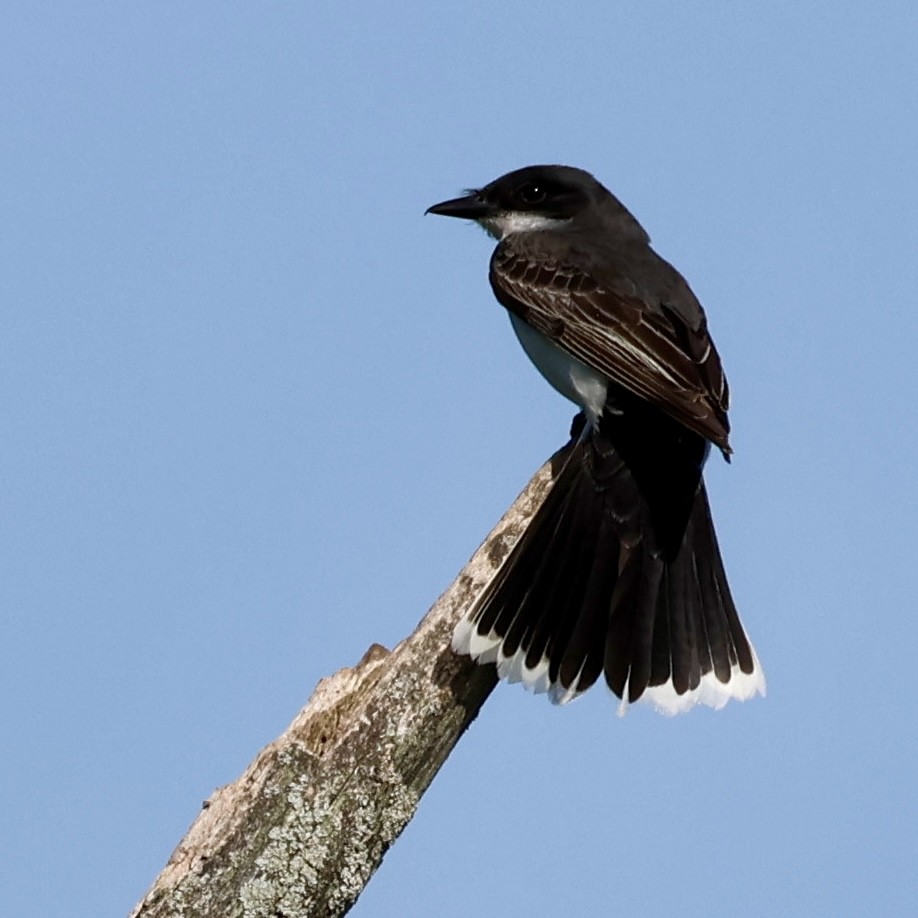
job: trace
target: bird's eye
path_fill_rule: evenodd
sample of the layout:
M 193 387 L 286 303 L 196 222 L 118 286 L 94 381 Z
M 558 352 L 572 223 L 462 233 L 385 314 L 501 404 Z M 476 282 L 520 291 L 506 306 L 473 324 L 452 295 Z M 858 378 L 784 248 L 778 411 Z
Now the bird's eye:
M 518 192 L 518 196 L 525 204 L 534 205 L 541 203 L 547 198 L 547 190 L 544 184 L 536 182 L 529 182 L 521 187 Z

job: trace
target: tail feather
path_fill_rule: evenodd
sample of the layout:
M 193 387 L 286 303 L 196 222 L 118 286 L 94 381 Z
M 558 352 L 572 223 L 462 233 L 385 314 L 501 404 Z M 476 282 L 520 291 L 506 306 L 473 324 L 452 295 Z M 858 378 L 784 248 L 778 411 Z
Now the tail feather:
M 452 647 L 482 663 L 496 662 L 500 676 L 536 691 L 547 691 L 554 702 L 564 703 L 592 686 L 602 674 L 623 705 L 645 699 L 667 714 L 682 711 L 699 702 L 719 709 L 731 698 L 744 699 L 766 692 L 761 667 L 744 631 L 728 587 L 703 483 L 699 481 L 678 551 L 658 538 L 654 515 L 628 466 L 606 440 L 589 434 L 571 445 L 550 493 L 494 578 L 455 630 Z

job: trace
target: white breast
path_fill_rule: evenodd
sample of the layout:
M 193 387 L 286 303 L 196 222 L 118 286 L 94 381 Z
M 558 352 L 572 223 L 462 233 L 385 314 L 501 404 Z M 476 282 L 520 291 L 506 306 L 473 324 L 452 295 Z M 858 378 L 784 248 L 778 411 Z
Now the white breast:
M 561 394 L 583 409 L 591 423 L 595 426 L 604 408 L 609 380 L 604 375 L 573 357 L 511 312 L 510 319 L 514 330 L 526 354 L 547 381 Z

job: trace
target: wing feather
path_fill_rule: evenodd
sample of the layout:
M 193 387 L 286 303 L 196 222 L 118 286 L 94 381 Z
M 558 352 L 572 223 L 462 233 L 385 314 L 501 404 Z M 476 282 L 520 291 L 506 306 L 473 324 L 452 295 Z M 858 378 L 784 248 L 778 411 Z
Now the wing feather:
M 627 253 L 604 259 L 602 273 L 583 266 L 590 263 L 584 258 L 559 258 L 533 249 L 533 233 L 505 239 L 494 253 L 491 264 L 491 284 L 500 303 L 573 356 L 635 394 L 657 405 L 676 420 L 720 447 L 729 456 L 728 389 L 717 351 L 708 333 L 703 311 L 679 273 L 646 246 L 632 258 L 646 263 L 650 256 L 659 283 L 640 287 L 630 278 L 640 275 L 627 260 Z

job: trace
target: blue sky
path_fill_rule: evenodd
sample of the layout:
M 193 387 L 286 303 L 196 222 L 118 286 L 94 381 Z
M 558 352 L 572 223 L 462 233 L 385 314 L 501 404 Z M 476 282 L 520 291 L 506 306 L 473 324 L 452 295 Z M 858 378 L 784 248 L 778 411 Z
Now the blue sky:
M 126 913 L 149 885 L 213 788 L 229 781 L 291 720 L 320 678 L 356 661 L 374 640 L 390 646 L 409 633 L 542 461 L 564 440 L 572 410 L 529 366 L 485 280 L 491 242 L 475 228 L 422 216 L 428 205 L 529 162 L 562 162 L 590 169 L 623 199 L 703 301 L 733 389 L 733 465 L 711 459 L 707 481 L 734 594 L 770 681 L 767 699 L 666 719 L 636 707 L 622 720 L 602 689 L 562 709 L 502 685 L 449 760 L 352 914 L 362 916 L 504 914 L 899 915 L 918 909 L 918 812 L 915 690 L 918 423 L 915 416 L 918 265 L 918 16 L 912 3 L 400 3 L 395 4 L 28 3 L 6 9 L 0 37 L 0 309 L 0 729 L 4 738 L 0 844 L 0 915 L 72 918 Z

